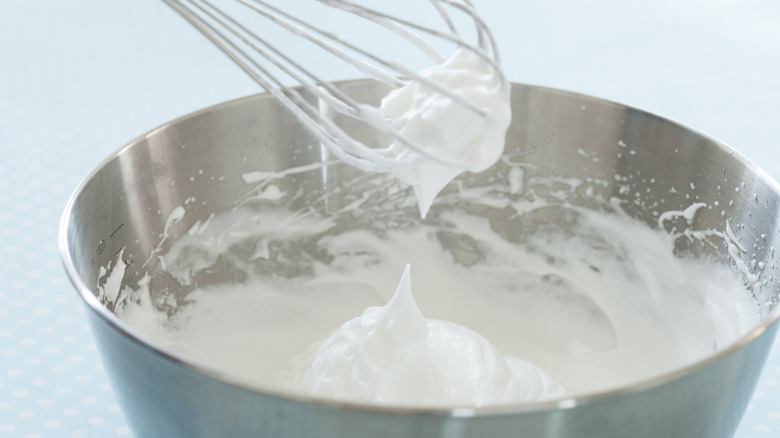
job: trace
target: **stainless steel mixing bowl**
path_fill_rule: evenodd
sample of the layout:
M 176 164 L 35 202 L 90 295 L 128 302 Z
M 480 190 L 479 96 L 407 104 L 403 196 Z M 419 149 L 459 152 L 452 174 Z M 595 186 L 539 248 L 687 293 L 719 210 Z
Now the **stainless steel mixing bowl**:
M 507 153 L 529 163 L 528 175 L 556 174 L 577 178 L 602 178 L 601 196 L 623 198 L 626 212 L 656 227 L 658 210 L 684 208 L 697 201 L 716 206 L 696 214 L 696 228 L 724 230 L 728 222 L 747 251 L 740 255 L 750 269 L 752 260 L 767 260 L 766 266 L 752 268 L 765 284 L 758 296 L 764 321 L 734 345 L 686 368 L 616 390 L 550 403 L 475 409 L 399 409 L 317 401 L 271 393 L 149 345 L 113 314 L 111 302 L 105 305 L 96 297 L 100 270 L 119 255 L 130 265 L 122 283 L 135 285 L 141 265 L 158 245 L 169 213 L 195 196 L 181 222 L 169 226 L 170 240 L 182 235 L 198 220 L 228 208 L 251 190 L 241 175 L 257 170 L 278 171 L 322 160 L 323 152 L 294 120 L 265 95 L 252 96 L 202 110 L 148 132 L 117 151 L 97 167 L 75 191 L 62 217 L 59 240 L 64 267 L 84 302 L 106 368 L 130 425 L 138 437 L 509 437 L 731 437 L 750 398 L 778 326 L 778 267 L 773 261 L 775 247 L 779 246 L 780 224 L 777 217 L 780 186 L 755 165 L 719 142 L 671 121 L 627 106 L 567 92 L 525 85 L 513 85 L 513 123 L 507 138 Z M 309 190 L 328 193 L 329 186 L 355 174 L 348 169 L 334 172 L 316 171 L 290 182 Z M 370 81 L 343 82 L 340 86 L 363 101 L 376 100 L 384 91 Z M 695 251 L 680 240 L 679 252 Z M 330 201 L 338 203 L 338 193 L 330 193 Z

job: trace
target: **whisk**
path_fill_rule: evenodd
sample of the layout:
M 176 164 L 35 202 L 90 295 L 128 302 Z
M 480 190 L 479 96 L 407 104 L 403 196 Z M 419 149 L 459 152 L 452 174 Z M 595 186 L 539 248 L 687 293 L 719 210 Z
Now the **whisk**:
M 489 118 L 492 114 L 459 93 L 428 78 L 402 63 L 389 60 L 342 38 L 333 32 L 294 16 L 263 0 L 164 0 L 208 38 L 244 70 L 264 89 L 295 115 L 336 157 L 364 171 L 377 172 L 390 171 L 397 163 L 397 153 L 377 147 L 369 147 L 350 136 L 333 121 L 332 114 L 336 113 L 359 119 L 396 142 L 438 163 L 455 168 L 466 169 L 469 163 L 437 153 L 407 138 L 374 106 L 358 102 L 336 87 L 320 78 L 299 59 L 293 59 L 283 47 L 277 47 L 266 39 L 260 27 L 247 25 L 243 20 L 251 15 L 318 46 L 338 61 L 350 64 L 370 78 L 396 88 L 413 81 L 448 98 L 480 117 Z M 441 30 L 348 1 L 340 0 L 315 0 L 320 3 L 367 20 L 392 32 L 410 43 L 437 65 L 448 59 L 422 35 L 433 37 L 475 54 L 493 69 L 499 87 L 508 90 L 508 84 L 500 69 L 499 56 L 494 38 L 470 0 L 429 0 L 443 24 Z M 466 41 L 451 14 L 458 11 L 474 26 L 467 29 L 475 36 L 476 42 Z M 303 90 L 317 98 L 317 103 L 303 97 Z M 226 7 L 240 7 L 240 12 L 229 12 Z M 284 82 L 293 79 L 293 87 Z

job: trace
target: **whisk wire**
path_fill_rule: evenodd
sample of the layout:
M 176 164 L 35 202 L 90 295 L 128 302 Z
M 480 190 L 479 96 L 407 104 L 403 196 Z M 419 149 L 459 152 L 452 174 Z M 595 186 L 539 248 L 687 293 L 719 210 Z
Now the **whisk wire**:
M 324 144 L 339 158 L 352 165 L 368 171 L 385 171 L 395 164 L 395 160 L 382 154 L 380 150 L 368 148 L 348 135 L 328 117 L 324 117 L 321 109 L 317 109 L 294 89 L 287 88 L 252 57 L 212 25 L 204 21 L 211 34 L 217 36 L 235 50 L 237 56 L 231 56 L 255 80 L 285 106 L 291 109 L 298 118 L 305 120 L 306 126 L 322 139 Z M 191 0 L 191 2 L 214 21 L 227 29 L 244 43 L 283 71 L 289 74 L 303 85 L 305 89 L 330 105 L 329 109 L 367 121 L 369 117 L 366 113 L 367 107 L 354 102 L 351 98 L 327 82 L 321 81 L 264 40 L 226 14 L 207 0 L 200 1 L 211 9 L 213 13 Z M 374 128 L 394 138 L 405 146 L 416 150 L 430 159 L 439 158 L 409 141 L 395 131 L 382 124 L 371 124 Z M 279 60 L 279 57 L 296 66 L 319 83 L 319 85 L 306 80 Z M 275 83 L 274 87 L 258 73 L 261 73 L 268 77 Z M 347 106 L 342 102 L 334 98 L 333 94 L 337 95 L 352 106 Z M 233 28 L 225 24 L 227 20 L 243 32 L 238 32 Z M 254 44 L 247 36 L 269 49 L 267 50 Z M 460 163 L 450 160 L 445 163 L 455 166 Z M 331 94 L 321 91 L 321 87 L 327 87 Z
M 445 3 L 468 14 L 472 19 L 476 28 L 479 47 L 483 48 L 485 52 L 489 49 L 492 57 L 486 55 L 486 53 L 478 52 L 479 53 L 485 55 L 483 59 L 491 63 L 495 69 L 496 73 L 500 75 L 502 83 L 509 85 L 503 77 L 502 71 L 500 67 L 500 56 L 497 44 L 489 28 L 482 18 L 477 12 L 471 0 L 463 0 L 464 4 L 451 0 L 432 0 L 430 1 Z
M 335 56 L 352 65 L 363 73 L 374 79 L 392 86 L 400 86 L 404 83 L 393 75 L 348 53 L 330 42 L 334 42 L 377 62 L 382 62 L 378 57 L 344 40 L 334 33 L 323 30 L 261 0 L 254 0 L 250 2 L 246 0 L 238 0 L 238 1 L 286 30 L 319 46 Z M 320 38 L 303 29 L 308 29 L 322 37 Z M 258 5 L 265 7 L 273 12 L 264 11 Z
M 482 19 L 478 16 L 476 11 L 470 4 L 466 5 L 450 0 L 431 0 L 433 4 L 440 3 L 446 3 L 462 11 L 474 20 L 478 36 L 478 45 L 474 45 L 463 39 L 449 15 L 439 4 L 437 9 L 452 33 L 444 32 L 440 30 L 418 24 L 400 17 L 387 14 L 380 11 L 344 0 L 316 0 L 365 18 L 387 27 L 387 23 L 398 24 L 421 31 L 469 50 L 479 56 L 493 67 L 497 74 L 501 76 L 501 82 L 505 81 L 499 64 L 494 57 L 498 54 L 497 47 L 491 33 Z M 419 80 L 415 71 L 397 63 L 390 63 L 370 53 L 365 53 L 373 60 L 387 66 L 391 66 L 398 72 L 415 80 Z M 489 35 L 487 39 L 491 41 L 490 47 L 495 56 L 493 57 L 487 52 L 488 48 L 484 42 L 484 35 Z M 433 85 L 424 81 L 420 82 L 428 88 Z M 443 90 L 435 90 L 439 93 Z
M 285 12 L 261 0 L 252 0 L 253 3 L 262 5 L 286 18 L 292 22 L 308 29 L 331 41 L 337 42 L 347 48 L 381 65 L 391 69 L 437 92 L 450 97 L 461 105 L 480 115 L 485 116 L 482 109 L 460 96 L 443 87 L 437 83 L 419 75 L 418 72 L 399 63 L 386 60 L 349 42 L 330 32 L 325 31 Z M 316 44 L 330 53 L 351 64 L 370 77 L 391 86 L 401 86 L 405 83 L 399 80 L 396 76 L 343 51 L 334 45 L 309 33 L 304 31 L 299 27 L 261 9 L 246 0 L 237 0 L 241 3 L 249 7 L 288 30 Z M 330 6 L 335 7 L 371 20 L 392 30 L 400 28 L 395 23 L 400 23 L 420 30 L 424 30 L 478 53 L 483 51 L 463 40 L 452 35 L 421 26 L 403 19 L 346 1 L 340 0 L 317 0 Z M 398 34 L 406 38 L 412 38 L 412 43 L 421 39 L 419 35 L 406 31 Z M 495 69 L 501 70 L 496 64 Z
M 240 47 L 210 23 L 177 2 L 171 2 L 178 4 L 172 5 L 188 20 L 244 70 L 260 85 L 285 107 L 289 110 L 338 158 L 353 166 L 369 171 L 381 171 L 381 168 L 369 160 L 358 158 L 357 148 L 353 140 L 328 118 L 322 116 L 318 110 L 295 90 L 286 87 Z M 221 19 L 198 3 L 189 2 L 217 23 L 224 23 Z M 239 35 L 235 34 L 244 41 L 262 54 L 264 52 Z M 308 86 L 304 85 L 306 90 L 317 89 L 314 85 Z M 376 162 L 380 157 L 373 157 Z M 211 4 L 204 0 L 204 4 Z
M 345 93 L 333 86 L 329 82 L 323 81 L 301 65 L 256 34 L 206 0 L 201 0 L 222 17 L 244 33 L 242 34 L 218 20 L 223 26 L 279 69 L 303 85 L 307 90 L 314 91 L 322 87 L 328 92 L 317 92 L 317 97 L 332 105 L 337 112 L 355 117 L 359 116 L 357 109 L 358 103 Z M 252 64 L 262 69 L 252 57 Z M 255 45 L 252 40 L 262 45 L 262 48 Z M 283 86 L 279 81 L 275 81 L 278 86 Z

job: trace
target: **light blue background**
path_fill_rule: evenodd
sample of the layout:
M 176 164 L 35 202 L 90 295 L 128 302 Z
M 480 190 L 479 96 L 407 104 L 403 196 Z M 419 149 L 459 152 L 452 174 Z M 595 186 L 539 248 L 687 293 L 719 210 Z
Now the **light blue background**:
M 0 436 L 31 438 L 54 437 L 106 437 L 131 435 L 107 381 L 86 323 L 81 302 L 71 288 L 60 265 L 56 244 L 59 216 L 70 193 L 87 173 L 113 150 L 152 127 L 202 107 L 258 91 L 257 87 L 159 0 L 1 0 L 0 13 Z M 543 2 L 475 0 L 498 40 L 510 80 L 567 89 L 611 99 L 665 115 L 725 141 L 764 167 L 776 179 L 780 175 L 780 1 L 659 0 L 638 2 L 556 0 Z M 780 437 L 780 341 L 776 344 L 736 437 Z M 325 78 L 344 79 L 340 72 L 323 65 Z

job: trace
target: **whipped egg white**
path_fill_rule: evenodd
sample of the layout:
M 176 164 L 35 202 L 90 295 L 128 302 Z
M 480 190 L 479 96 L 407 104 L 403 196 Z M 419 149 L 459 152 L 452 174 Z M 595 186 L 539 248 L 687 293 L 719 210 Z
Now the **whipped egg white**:
M 454 406 L 476 406 L 512 402 L 532 402 L 559 397 L 565 394 L 564 389 L 541 369 L 522 359 L 504 355 L 484 337 L 461 325 L 447 321 L 424 318 L 414 300 L 411 288 L 410 270 L 407 264 L 395 294 L 383 307 L 368 307 L 361 315 L 349 320 L 323 340 L 315 343 L 308 353 L 295 357 L 280 384 L 293 390 L 318 397 L 347 401 L 395 405 Z
M 417 198 L 421 216 L 425 217 L 437 194 L 458 175 L 465 171 L 480 172 L 495 164 L 504 151 L 505 136 L 511 120 L 510 88 L 500 81 L 494 66 L 469 49 L 460 49 L 446 62 L 421 71 L 420 75 L 457 95 L 470 105 L 465 105 L 442 93 L 417 81 L 410 81 L 404 86 L 392 91 L 381 101 L 380 112 L 391 121 L 389 125 L 409 142 L 422 148 L 425 154 L 410 147 L 404 142 L 396 140 L 383 152 L 394 158 L 395 162 L 390 171 L 392 175 L 413 188 Z M 447 164 L 440 159 L 448 160 Z

